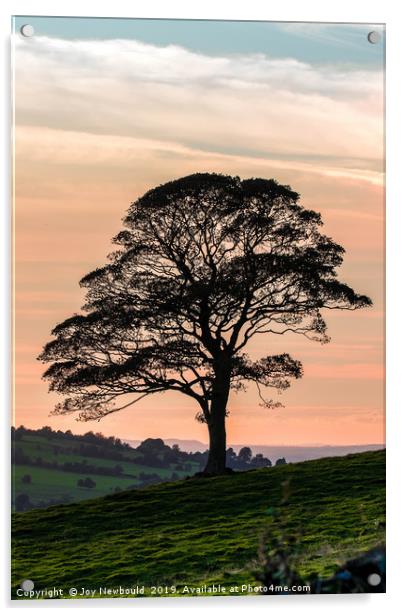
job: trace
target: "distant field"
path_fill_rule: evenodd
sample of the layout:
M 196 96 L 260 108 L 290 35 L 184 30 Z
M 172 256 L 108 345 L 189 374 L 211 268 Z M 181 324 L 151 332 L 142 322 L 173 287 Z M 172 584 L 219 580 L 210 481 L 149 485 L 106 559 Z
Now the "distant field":
M 41 500 L 55 499 L 66 495 L 70 496 L 72 500 L 81 500 L 95 498 L 114 491 L 117 486 L 124 489 L 138 482 L 133 478 L 113 477 L 90 474 L 84 474 L 96 482 L 96 488 L 83 488 L 77 486 L 77 480 L 85 476 L 81 473 L 72 473 L 30 466 L 18 465 L 13 468 L 15 487 L 15 493 L 26 493 L 30 498 L 31 502 L 35 503 Z M 25 474 L 30 474 L 32 478 L 32 484 L 27 484 L 22 483 L 21 479 Z
M 128 461 L 83 455 L 77 451 L 82 442 L 52 437 L 50 440 L 43 436 L 37 435 L 24 435 L 23 439 L 17 442 L 16 446 L 33 461 L 40 457 L 46 463 L 85 463 L 95 467 L 112 468 L 118 465 L 123 469 L 121 476 L 111 476 L 89 472 L 67 472 L 59 469 L 45 468 L 32 464 L 13 464 L 13 479 L 12 483 L 13 503 L 17 494 L 26 494 L 34 506 L 44 501 L 58 500 L 67 495 L 71 501 L 88 499 L 113 493 L 116 488 L 126 489 L 130 486 L 136 486 L 140 484 L 138 477 L 140 473 L 153 474 L 159 476 L 161 480 L 171 479 L 174 472 L 179 479 L 200 470 L 197 464 L 192 464 L 192 471 L 178 470 L 176 464 L 170 464 L 168 469 L 141 464 L 137 462 L 141 457 L 139 453 L 131 449 L 120 451 L 125 458 L 133 460 Z M 89 477 L 96 482 L 96 488 L 83 488 L 77 486 L 77 480 Z M 21 478 L 25 475 L 31 475 L 31 483 L 23 483 Z
M 308 579 L 312 574 L 330 575 L 339 564 L 383 542 L 385 513 L 385 454 L 383 450 L 261 469 L 215 478 L 194 479 L 162 484 L 79 503 L 13 515 L 12 579 L 13 594 L 22 579 L 33 579 L 37 589 L 55 586 L 59 588 L 145 585 L 149 595 L 151 585 L 175 585 L 179 595 L 184 585 L 254 583 L 257 554 L 261 535 L 271 518 L 271 507 L 279 507 L 289 532 L 299 528 L 302 555 L 299 564 L 299 572 Z M 285 482 L 290 486 L 286 510 L 280 509 Z M 273 533 L 279 532 L 275 525 Z

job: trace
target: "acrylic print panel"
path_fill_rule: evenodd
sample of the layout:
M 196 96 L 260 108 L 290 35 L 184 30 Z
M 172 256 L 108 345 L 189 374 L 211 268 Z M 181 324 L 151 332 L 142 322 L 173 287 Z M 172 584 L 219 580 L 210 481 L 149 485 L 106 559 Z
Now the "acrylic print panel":
M 332 24 L 14 17 L 13 24 L 15 171 L 15 390 L 12 434 L 13 456 L 12 598 L 22 600 L 77 598 L 384 592 L 384 480 L 383 275 L 384 258 L 383 125 L 384 27 L 377 24 Z

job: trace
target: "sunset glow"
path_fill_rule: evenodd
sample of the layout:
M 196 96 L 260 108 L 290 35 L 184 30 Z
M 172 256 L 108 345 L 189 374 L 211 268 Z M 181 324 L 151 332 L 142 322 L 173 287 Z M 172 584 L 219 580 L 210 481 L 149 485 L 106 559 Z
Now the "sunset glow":
M 342 25 L 331 29 L 332 39 L 320 36 L 320 25 L 303 29 L 282 23 L 283 47 L 278 51 L 240 47 L 235 54 L 229 29 L 227 49 L 192 49 L 173 29 L 169 45 L 155 25 L 154 41 L 150 24 L 143 27 L 148 36 L 127 38 L 116 19 L 114 36 L 74 36 L 74 19 L 66 19 L 65 32 L 41 31 L 38 17 L 37 36 L 27 40 L 15 33 L 15 393 L 14 424 L 84 432 L 91 430 L 128 439 L 152 437 L 207 440 L 206 427 L 193 420 L 198 409 L 186 397 L 172 392 L 152 396 L 134 406 L 95 423 L 77 423 L 74 416 L 48 417 L 59 396 L 47 392 L 47 383 L 40 379 L 45 367 L 36 360 L 54 325 L 80 310 L 84 296 L 78 281 L 92 269 L 102 266 L 113 247 L 110 240 L 121 228 L 121 220 L 130 203 L 153 186 L 196 172 L 212 172 L 249 177 L 273 178 L 299 192 L 302 204 L 323 214 L 324 232 L 347 249 L 339 277 L 358 292 L 372 297 L 373 307 L 357 311 L 324 311 L 331 342 L 324 346 L 294 334 L 254 338 L 250 350 L 251 357 L 286 352 L 303 363 L 305 376 L 280 397 L 285 408 L 271 410 L 261 408 L 257 392 L 253 387 L 230 398 L 227 427 L 229 444 L 360 444 L 384 442 L 384 289 L 383 86 L 382 49 L 368 45 L 361 25 L 350 29 L 349 59 L 337 47 L 336 36 L 342 34 Z M 208 35 L 209 22 L 193 22 L 191 27 Z M 319 47 L 331 49 L 325 62 L 320 60 Z M 311 49 L 311 58 L 302 54 L 307 38 Z M 165 22 L 165 36 L 171 22 Z

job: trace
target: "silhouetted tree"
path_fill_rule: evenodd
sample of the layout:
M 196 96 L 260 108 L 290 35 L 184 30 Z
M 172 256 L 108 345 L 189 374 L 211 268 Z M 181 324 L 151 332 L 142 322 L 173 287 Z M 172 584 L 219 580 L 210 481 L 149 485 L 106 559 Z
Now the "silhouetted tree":
M 276 460 L 275 465 L 275 466 L 280 465 L 288 464 L 287 463 L 285 458 L 280 458 Z
M 256 468 L 271 467 L 272 465 L 271 461 L 267 458 L 264 457 L 262 453 L 258 453 L 251 459 L 250 464 L 251 466 Z
M 47 438 L 48 439 L 52 436 L 53 432 L 51 427 L 47 426 L 43 426 L 42 428 L 37 430 L 38 434 L 43 436 Z
M 205 473 L 216 474 L 225 471 L 226 436 L 225 421 L 230 390 L 242 390 L 249 382 L 256 383 L 262 403 L 270 408 L 279 404 L 263 396 L 262 388 L 272 387 L 280 392 L 290 386 L 290 379 L 302 377 L 302 365 L 286 353 L 253 360 L 244 352 L 248 342 L 256 335 L 267 333 L 281 335 L 290 331 L 321 342 L 328 342 L 322 309 L 355 309 L 370 305 L 371 301 L 337 279 L 336 269 L 342 264 L 344 249 L 320 232 L 321 214 L 301 207 L 297 193 L 273 180 L 240 178 L 214 174 L 195 174 L 152 189 L 131 205 L 124 220 L 125 228 L 113 239 L 118 249 L 110 255 L 108 264 L 86 275 L 80 282 L 87 291 L 84 313 L 72 316 L 53 329 L 54 339 L 45 346 L 39 359 L 52 364 L 43 375 L 50 381 L 50 389 L 66 396 L 55 408 L 54 414 L 78 413 L 81 420 L 98 419 L 129 406 L 154 393 L 175 391 L 192 398 L 199 406 L 197 418 L 208 425 L 209 453 Z
M 252 451 L 250 447 L 245 447 L 241 448 L 238 454 L 238 460 L 244 464 L 248 464 L 250 462 L 252 455 Z
M 236 461 L 237 457 L 235 452 L 232 447 L 229 447 L 226 452 L 226 466 L 230 468 L 231 468 L 233 463 Z
M 137 450 L 142 453 L 147 453 L 155 455 L 159 454 L 163 454 L 168 448 L 162 439 L 158 438 L 157 439 L 147 438 L 138 445 Z

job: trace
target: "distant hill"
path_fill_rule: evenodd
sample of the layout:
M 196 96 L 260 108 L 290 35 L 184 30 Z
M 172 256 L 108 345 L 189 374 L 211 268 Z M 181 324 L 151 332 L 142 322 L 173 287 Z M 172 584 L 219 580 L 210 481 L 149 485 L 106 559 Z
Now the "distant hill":
M 260 453 L 274 461 L 281 457 L 285 457 L 288 462 L 296 462 L 317 459 L 326 457 L 339 456 L 367 451 L 379 450 L 384 448 L 384 444 L 344 445 L 334 446 L 328 445 L 306 446 L 292 446 L 282 445 L 278 446 L 266 445 L 249 445 L 247 443 L 230 445 L 237 453 L 245 446 L 250 446 L 254 454 Z M 204 451 L 209 447 L 204 443 L 197 440 L 190 440 L 174 438 L 162 439 L 169 445 L 178 444 L 181 450 L 187 452 Z M 137 447 L 140 441 L 132 440 L 126 441 L 133 447 Z
M 385 451 L 375 451 L 255 470 L 214 478 L 193 479 L 156 485 L 79 503 L 13 515 L 12 590 L 14 596 L 22 579 L 35 580 L 35 588 L 63 588 L 67 597 L 69 588 L 144 587 L 144 595 L 152 594 L 151 586 L 163 587 L 162 593 L 183 595 L 185 585 L 191 587 L 187 594 L 219 594 L 211 586 L 220 584 L 226 588 L 221 594 L 229 594 L 230 585 L 246 585 L 256 583 L 257 556 L 262 534 L 269 527 L 273 537 L 300 529 L 298 570 L 305 580 L 316 574 L 331 576 L 341 563 L 381 543 L 384 538 L 385 478 Z M 281 506 L 285 488 L 287 496 L 287 506 Z
M 200 441 L 196 440 L 185 439 L 171 438 L 164 438 L 163 440 L 167 445 L 172 446 L 175 444 L 179 445 L 180 449 L 187 452 L 194 452 L 198 451 L 203 452 L 207 450 L 208 446 L 204 443 Z M 129 444 L 133 447 L 137 447 L 141 442 L 140 440 L 124 440 Z
M 279 446 L 257 445 L 252 445 L 253 452 L 260 453 L 274 460 L 280 457 L 285 457 L 288 462 L 298 462 L 336 456 L 342 456 L 354 453 L 359 453 L 367 451 L 374 451 L 384 449 L 384 444 L 368 444 L 366 445 L 355 445 L 333 446 L 328 445 L 316 446 L 289 446 L 283 445 Z M 241 449 L 244 445 L 233 445 L 233 448 L 236 452 Z

